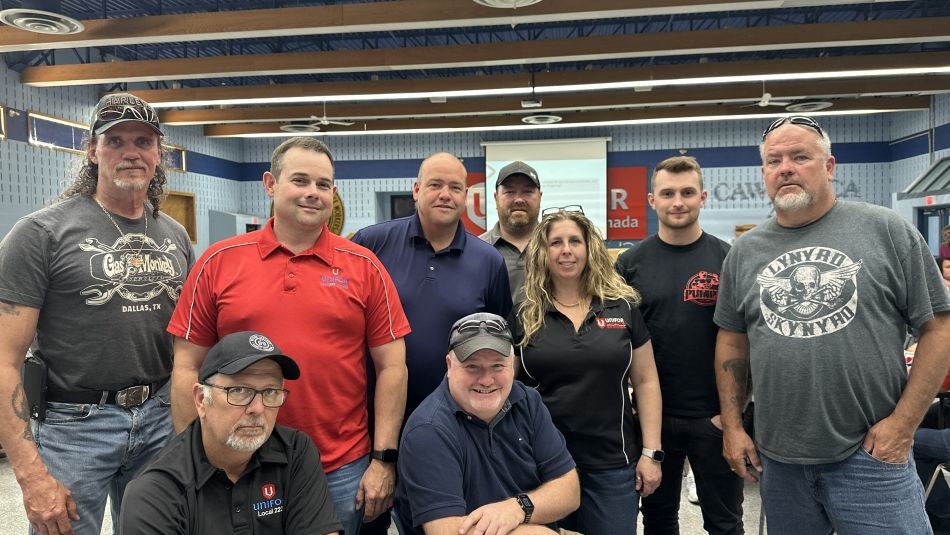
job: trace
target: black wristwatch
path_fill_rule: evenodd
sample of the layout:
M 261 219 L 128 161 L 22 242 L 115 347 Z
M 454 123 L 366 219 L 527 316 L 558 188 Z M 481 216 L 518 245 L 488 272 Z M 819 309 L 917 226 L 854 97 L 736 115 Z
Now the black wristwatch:
M 534 506 L 533 503 L 527 494 L 522 493 L 517 495 L 516 498 L 519 505 L 521 507 L 525 514 L 523 522 L 525 524 L 529 523 L 534 510 Z
M 373 450 L 370 455 L 372 459 L 378 460 L 385 463 L 395 463 L 398 458 L 398 449 L 385 449 L 383 450 Z
M 657 462 L 662 463 L 665 458 L 665 452 L 659 449 L 655 450 L 644 448 L 642 450 L 642 455 L 647 457 Z

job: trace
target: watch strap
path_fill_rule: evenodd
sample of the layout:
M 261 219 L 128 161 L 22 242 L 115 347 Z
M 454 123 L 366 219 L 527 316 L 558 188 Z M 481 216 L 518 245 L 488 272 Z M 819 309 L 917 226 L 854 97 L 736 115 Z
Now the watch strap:
M 378 460 L 385 463 L 395 463 L 398 458 L 398 449 L 384 449 L 382 450 L 373 450 L 370 455 L 371 459 Z

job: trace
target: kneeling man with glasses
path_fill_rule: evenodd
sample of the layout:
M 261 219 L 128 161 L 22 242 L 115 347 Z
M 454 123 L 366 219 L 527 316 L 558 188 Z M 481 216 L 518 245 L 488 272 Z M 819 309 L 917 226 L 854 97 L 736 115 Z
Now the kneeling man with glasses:
M 245 331 L 224 336 L 209 352 L 201 367 L 193 392 L 198 418 L 170 442 L 127 488 L 121 510 L 119 531 L 125 535 L 166 534 L 258 533 L 276 534 L 291 533 L 337 533 L 343 528 L 336 516 L 317 449 L 309 437 L 302 432 L 275 424 L 278 411 L 290 393 L 284 386 L 284 379 L 296 379 L 301 375 L 297 364 L 260 333 Z
M 578 477 L 563 437 L 553 424 L 549 413 L 537 392 L 514 380 L 512 336 L 505 320 L 491 313 L 477 313 L 462 318 L 452 326 L 446 360 L 448 371 L 440 386 L 421 403 L 408 419 L 401 439 L 396 496 L 396 518 L 402 535 L 480 533 L 529 535 L 555 532 L 547 527 L 578 508 L 580 496 Z

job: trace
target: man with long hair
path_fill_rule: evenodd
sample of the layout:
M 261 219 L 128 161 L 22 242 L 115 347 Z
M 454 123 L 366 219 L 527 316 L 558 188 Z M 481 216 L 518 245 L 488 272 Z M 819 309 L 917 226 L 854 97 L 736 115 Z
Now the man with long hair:
M 0 437 L 22 490 L 27 516 L 33 530 L 43 534 L 99 534 L 107 497 L 111 499 L 113 521 L 115 525 L 126 483 L 165 443 L 171 430 L 168 381 L 172 366 L 172 338 L 164 331 L 194 258 L 191 243 L 184 228 L 159 209 L 166 179 L 162 158 L 162 131 L 153 107 L 131 94 L 121 93 L 104 96 L 94 110 L 80 174 L 57 203 L 21 218 L 0 244 L 0 400 Z M 25 385 L 20 379 L 20 369 L 28 349 L 32 350 Z M 39 397 L 40 383 L 48 386 L 45 402 Z

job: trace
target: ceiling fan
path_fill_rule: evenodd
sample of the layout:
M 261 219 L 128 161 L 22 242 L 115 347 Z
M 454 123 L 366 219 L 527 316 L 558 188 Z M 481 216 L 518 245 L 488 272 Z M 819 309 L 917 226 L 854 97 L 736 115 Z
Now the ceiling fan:
M 298 133 L 319 132 L 322 126 L 334 125 L 343 126 L 352 126 L 355 122 L 330 119 L 328 118 L 326 108 L 326 103 L 324 100 L 323 105 L 323 117 L 318 117 L 315 115 L 311 115 L 308 121 L 293 121 L 288 124 L 281 125 L 280 129 L 285 132 Z
M 341 120 L 329 119 L 327 115 L 326 104 L 326 100 L 323 103 L 323 116 L 319 118 L 315 116 L 311 116 L 311 121 L 318 125 L 323 126 L 331 125 L 348 126 L 352 126 L 355 122 Z
M 763 108 L 771 106 L 777 106 L 784 107 L 790 105 L 790 102 L 780 101 L 772 101 L 772 94 L 766 91 L 764 80 L 762 83 L 762 94 L 760 98 L 757 102 L 743 106 L 741 107 L 761 107 Z

